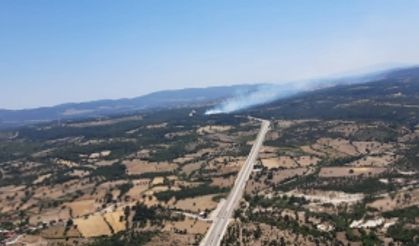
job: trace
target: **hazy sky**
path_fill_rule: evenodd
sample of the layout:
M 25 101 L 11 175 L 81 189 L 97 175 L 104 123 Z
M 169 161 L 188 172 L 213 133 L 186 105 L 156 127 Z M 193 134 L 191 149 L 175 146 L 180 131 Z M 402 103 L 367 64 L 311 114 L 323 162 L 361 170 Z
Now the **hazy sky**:
M 157 90 L 190 87 L 260 82 L 278 82 L 324 76 L 386 64 L 417 64 L 419 60 L 419 1 L 398 0 L 302 1 L 288 0 L 274 1 L 186 0 L 112 1 L 100 0 L 40 1 L 2 0 L 0 4 L 0 108 L 23 108 L 107 98 L 134 97 Z

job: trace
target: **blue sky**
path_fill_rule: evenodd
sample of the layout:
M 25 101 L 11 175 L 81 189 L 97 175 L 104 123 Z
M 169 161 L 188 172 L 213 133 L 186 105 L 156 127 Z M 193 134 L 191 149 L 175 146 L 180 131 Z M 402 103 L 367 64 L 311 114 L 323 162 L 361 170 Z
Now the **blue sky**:
M 293 1 L 254 1 L 188 0 L 110 1 L 102 0 L 40 1 L 2 0 L 0 4 L 0 108 L 14 109 L 53 105 L 58 103 L 86 101 L 97 99 L 131 97 L 142 95 L 156 90 L 258 82 L 277 82 L 314 78 L 394 64 L 417 64 L 419 60 L 419 1 L 362 0 L 340 1 Z

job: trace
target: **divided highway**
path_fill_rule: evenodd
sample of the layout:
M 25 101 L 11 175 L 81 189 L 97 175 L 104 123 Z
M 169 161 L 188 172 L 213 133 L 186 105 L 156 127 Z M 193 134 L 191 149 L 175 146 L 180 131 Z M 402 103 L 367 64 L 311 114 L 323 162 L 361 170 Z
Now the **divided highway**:
M 264 140 L 265 136 L 269 129 L 270 123 L 269 121 L 255 118 L 252 118 L 262 122 L 261 128 L 249 154 L 236 179 L 234 186 L 230 192 L 222 208 L 217 215 L 203 240 L 201 242 L 200 246 L 219 246 L 226 231 L 231 217 L 239 202 L 243 194 L 246 183 L 249 178 L 254 166 L 258 156 L 258 154 Z

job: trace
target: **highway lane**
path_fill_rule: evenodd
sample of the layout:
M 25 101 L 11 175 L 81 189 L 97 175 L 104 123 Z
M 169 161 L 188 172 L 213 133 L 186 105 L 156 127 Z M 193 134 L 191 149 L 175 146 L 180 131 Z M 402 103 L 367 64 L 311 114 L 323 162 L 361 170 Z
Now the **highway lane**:
M 216 217 L 203 240 L 201 242 L 200 246 L 218 246 L 221 242 L 224 235 L 228 227 L 229 221 L 232 216 L 234 211 L 238 204 L 243 194 L 246 183 L 249 178 L 252 171 L 258 155 L 260 149 L 264 140 L 265 136 L 269 129 L 270 122 L 266 120 L 253 118 L 254 119 L 261 121 L 261 128 L 249 154 L 244 164 L 239 172 L 234 185 L 223 206 L 219 213 Z

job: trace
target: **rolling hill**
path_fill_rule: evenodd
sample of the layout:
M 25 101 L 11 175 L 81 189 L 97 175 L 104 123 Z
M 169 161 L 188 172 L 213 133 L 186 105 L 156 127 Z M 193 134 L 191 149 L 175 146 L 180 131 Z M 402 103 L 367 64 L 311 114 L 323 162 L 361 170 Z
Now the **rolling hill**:
M 161 91 L 138 97 L 129 99 L 103 100 L 79 103 L 70 103 L 49 107 L 44 107 L 31 109 L 13 110 L 0 109 L 0 128 L 13 127 L 34 123 L 46 122 L 54 120 L 65 119 L 76 119 L 97 117 L 136 112 L 150 109 L 163 108 L 173 108 L 185 106 L 199 105 L 210 105 L 235 95 L 239 92 L 247 92 L 255 90 L 261 84 L 255 84 L 251 85 L 241 85 L 186 89 Z

